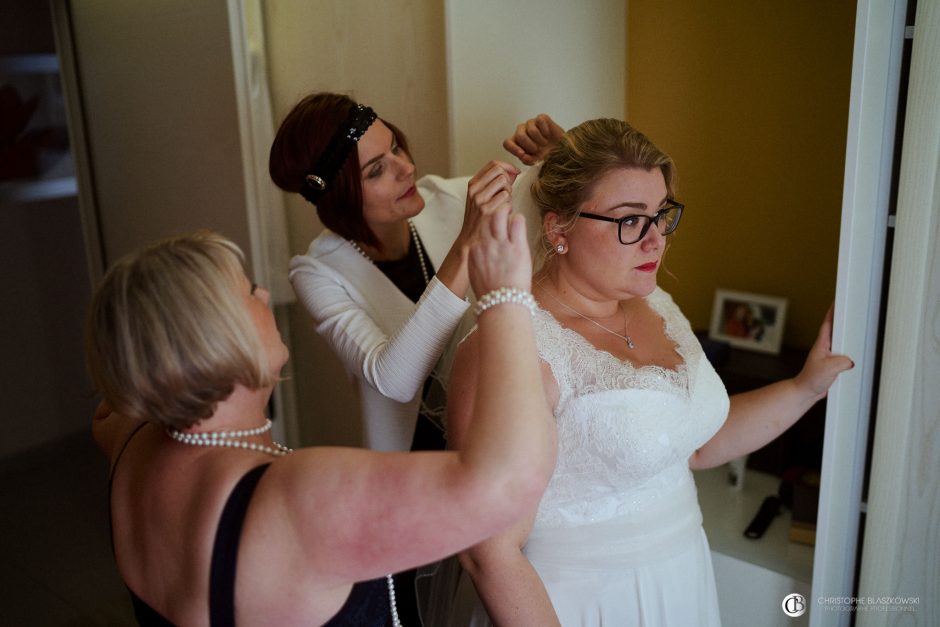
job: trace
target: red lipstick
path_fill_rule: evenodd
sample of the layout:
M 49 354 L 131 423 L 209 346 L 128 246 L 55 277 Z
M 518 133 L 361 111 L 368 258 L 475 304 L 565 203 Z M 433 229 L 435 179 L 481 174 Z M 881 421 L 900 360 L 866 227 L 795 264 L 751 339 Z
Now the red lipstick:
M 650 262 L 636 267 L 636 269 L 642 272 L 651 272 L 655 271 L 658 266 L 658 262 Z

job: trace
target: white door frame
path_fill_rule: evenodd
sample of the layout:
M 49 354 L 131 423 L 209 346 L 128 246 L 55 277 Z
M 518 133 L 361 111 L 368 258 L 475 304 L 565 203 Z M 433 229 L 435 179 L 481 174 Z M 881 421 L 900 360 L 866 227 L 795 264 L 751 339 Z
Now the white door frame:
M 880 305 L 891 186 L 897 106 L 907 0 L 859 0 L 857 11 L 847 142 L 834 324 L 833 351 L 851 356 L 856 368 L 840 377 L 828 397 L 812 587 L 810 625 L 848 625 L 852 612 L 828 612 L 816 600 L 828 597 L 852 597 L 862 505 L 862 489 L 872 395 L 874 387 Z

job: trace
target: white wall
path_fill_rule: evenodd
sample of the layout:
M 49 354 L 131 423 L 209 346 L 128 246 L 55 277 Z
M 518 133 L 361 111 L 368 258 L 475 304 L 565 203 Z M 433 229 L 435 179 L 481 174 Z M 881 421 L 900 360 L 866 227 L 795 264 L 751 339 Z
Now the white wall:
M 623 117 L 625 113 L 625 74 L 626 0 L 584 0 L 577 2 L 534 0 L 445 0 L 449 100 L 451 109 L 452 175 L 472 174 L 489 159 L 507 157 L 500 145 L 519 122 L 542 112 L 552 115 L 561 126 L 569 128 L 587 119 L 599 117 Z

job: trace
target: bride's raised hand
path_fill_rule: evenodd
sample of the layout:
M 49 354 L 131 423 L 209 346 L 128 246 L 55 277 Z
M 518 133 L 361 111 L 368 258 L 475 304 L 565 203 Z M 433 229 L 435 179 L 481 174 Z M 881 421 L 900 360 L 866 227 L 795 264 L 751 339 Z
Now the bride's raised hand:
M 844 355 L 834 354 L 831 349 L 832 343 L 832 330 L 834 306 L 830 306 L 818 333 L 817 338 L 809 353 L 802 369 L 795 379 L 798 385 L 809 395 L 815 399 L 820 399 L 826 396 L 829 389 L 839 374 L 854 367 L 854 362 L 848 357 Z
M 526 165 L 532 165 L 544 159 L 545 155 L 553 148 L 564 134 L 564 129 L 560 126 L 549 116 L 543 113 L 517 125 L 514 133 L 503 142 L 503 147 Z

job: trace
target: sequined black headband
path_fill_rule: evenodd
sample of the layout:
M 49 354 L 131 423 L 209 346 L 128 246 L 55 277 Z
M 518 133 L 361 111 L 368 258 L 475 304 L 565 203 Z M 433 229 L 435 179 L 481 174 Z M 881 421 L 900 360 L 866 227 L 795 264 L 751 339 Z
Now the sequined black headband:
M 351 151 L 365 132 L 373 123 L 377 117 L 373 109 L 365 105 L 357 104 L 350 111 L 345 121 L 335 132 L 314 168 L 306 176 L 300 191 L 304 198 L 315 204 L 317 198 L 325 192 L 347 159 Z

